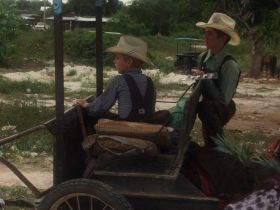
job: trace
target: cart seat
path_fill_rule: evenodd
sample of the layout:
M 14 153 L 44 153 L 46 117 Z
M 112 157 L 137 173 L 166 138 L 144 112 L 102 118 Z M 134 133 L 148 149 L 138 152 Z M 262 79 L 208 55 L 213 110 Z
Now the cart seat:
M 104 135 L 119 136 L 139 139 L 146 140 L 152 142 L 156 144 L 160 150 L 168 150 L 172 145 L 171 136 L 172 128 L 165 127 L 164 125 L 138 122 L 119 121 L 106 119 L 100 119 L 96 125 L 95 126 L 96 133 L 99 135 Z
M 190 96 L 185 105 L 183 121 L 178 129 L 177 127 L 178 133 L 177 137 L 178 141 L 177 148 L 174 149 L 174 152 L 162 154 L 163 153 L 153 156 L 147 156 L 125 157 L 114 160 L 105 168 L 94 171 L 94 176 L 115 176 L 154 177 L 166 179 L 171 179 L 175 180 L 179 174 L 190 139 L 190 134 L 193 127 L 196 115 L 196 109 L 200 94 L 200 81 L 195 87 L 194 87 Z M 85 127 L 80 119 L 79 114 L 75 106 L 64 113 L 64 132 L 63 139 L 67 140 L 59 150 L 54 152 L 58 154 L 62 153 L 63 159 L 59 159 L 59 163 L 60 167 L 63 167 L 63 179 L 66 180 L 82 177 L 86 167 L 86 155 L 82 147 L 82 142 L 85 136 L 81 127 Z M 54 136 L 56 136 L 56 118 L 45 123 L 45 125 Z
M 131 156 L 125 156 L 121 157 L 109 162 L 109 164 L 105 167 L 101 169 L 95 170 L 93 176 L 116 176 L 139 177 L 154 177 L 166 179 L 171 179 L 175 180 L 179 174 L 184 158 L 186 152 L 190 141 L 190 134 L 193 127 L 196 116 L 196 109 L 199 99 L 201 93 L 200 88 L 200 81 L 195 86 L 189 98 L 186 102 L 184 110 L 184 116 L 183 121 L 181 125 L 177 130 L 179 131 L 176 136 L 178 144 L 174 150 L 176 152 L 167 152 L 152 156 L 143 155 Z M 163 138 L 159 138 L 159 143 L 161 139 Z M 126 125 L 126 131 L 128 128 Z M 160 133 L 157 134 L 160 136 Z

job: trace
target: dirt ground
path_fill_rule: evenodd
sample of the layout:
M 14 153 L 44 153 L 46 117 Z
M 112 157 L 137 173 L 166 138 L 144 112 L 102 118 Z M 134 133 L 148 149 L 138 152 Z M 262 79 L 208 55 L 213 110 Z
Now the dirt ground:
M 235 100 L 237 107 L 237 111 L 235 115 L 231 121 L 227 124 L 226 129 L 239 131 L 242 132 L 259 132 L 263 133 L 267 135 L 279 135 L 279 139 L 280 137 L 280 81 L 272 79 L 267 80 L 263 79 L 258 80 L 254 80 L 246 78 L 243 78 L 243 81 L 241 81 L 237 90 L 237 93 L 234 100 Z
M 35 165 L 17 165 L 17 166 L 24 175 L 25 176 L 39 189 L 46 189 L 52 186 L 53 182 L 52 177 L 52 169 L 51 165 L 52 163 L 50 161 L 50 167 L 46 168 L 43 168 L 39 165 L 33 166 Z M 0 165 L 0 189 L 2 185 L 3 186 L 9 187 L 18 186 L 25 186 L 14 174 L 14 173 L 10 171 L 7 167 L 1 164 Z
M 280 81 L 271 79 L 267 80 L 264 79 L 258 80 L 243 78 L 240 83 L 234 100 L 237 105 L 237 112 L 236 114 L 226 127 L 226 129 L 233 130 L 239 132 L 252 132 L 250 131 L 259 132 L 268 135 L 280 136 Z M 22 172 L 39 188 L 49 188 L 52 184 L 52 161 L 50 158 L 48 167 L 41 167 L 40 164 L 34 165 L 23 165 L 19 166 Z M 23 186 L 22 182 L 7 168 L 4 165 L 0 164 L 0 186 Z

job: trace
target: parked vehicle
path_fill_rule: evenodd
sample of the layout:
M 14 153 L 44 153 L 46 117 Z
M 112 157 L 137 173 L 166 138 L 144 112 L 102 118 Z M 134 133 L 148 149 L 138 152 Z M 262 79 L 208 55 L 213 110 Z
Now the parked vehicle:
M 186 74 L 190 74 L 191 69 L 197 67 L 197 58 L 200 53 L 206 50 L 206 46 L 204 44 L 202 39 L 191 38 L 187 38 L 185 37 L 183 38 L 176 38 L 177 45 L 177 49 L 175 65 L 176 69 L 181 72 Z
M 43 22 L 39 22 L 35 25 L 34 25 L 33 29 L 36 30 L 45 30 L 50 28 L 51 27 L 47 24 Z

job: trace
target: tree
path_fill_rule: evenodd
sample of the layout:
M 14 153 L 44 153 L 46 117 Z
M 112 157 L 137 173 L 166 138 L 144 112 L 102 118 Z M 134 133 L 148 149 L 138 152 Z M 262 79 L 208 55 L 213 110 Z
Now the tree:
M 15 7 L 12 5 L 2 4 L 4 3 L 0 2 L 0 29 L 1 27 L 0 34 L 0 63 L 2 63 L 4 58 L 5 58 L 7 51 L 11 46 L 13 40 L 15 39 L 16 35 L 16 30 L 19 26 L 21 22 L 20 18 L 16 13 Z
M 108 22 L 105 26 L 105 29 L 108 31 L 112 31 L 119 32 L 122 34 L 128 34 L 138 36 L 144 35 L 148 35 L 149 34 L 149 30 L 147 29 L 143 23 L 137 21 L 126 12 L 124 11 L 126 10 L 122 10 L 116 14 L 112 17 L 112 21 Z
M 280 24 L 280 17 L 279 2 L 272 0 L 260 0 L 256 1 L 250 0 L 242 0 L 238 1 L 237 0 L 239 9 L 235 11 L 228 11 L 228 14 L 236 18 L 243 25 L 242 30 L 243 36 L 247 39 L 250 46 L 251 61 L 251 65 L 249 71 L 249 76 L 254 77 L 258 77 L 260 73 L 260 68 L 261 58 L 263 55 L 265 50 L 265 46 L 276 46 L 279 44 L 280 38 L 279 32 L 276 30 Z
M 265 51 L 265 47 L 272 46 L 278 46 L 280 39 L 280 35 L 277 29 L 280 24 L 280 13 L 279 6 L 280 4 L 278 0 L 257 0 L 259 1 L 251 0 L 212 0 L 212 5 L 206 9 L 207 12 L 211 11 L 218 11 L 223 12 L 234 18 L 237 22 L 237 26 L 244 40 L 245 38 L 250 48 L 251 62 L 249 72 L 249 76 L 254 77 L 258 77 L 260 73 L 260 66 L 261 58 Z M 212 12 L 208 14 L 211 15 Z
M 105 6 L 105 10 L 104 15 L 106 16 L 110 16 L 116 13 L 123 5 L 119 0 L 107 0 Z
M 42 1 L 34 1 L 22 0 L 18 0 L 17 2 L 16 0 L 16 5 L 17 9 L 21 11 L 36 12 L 40 11 L 40 9 L 43 5 L 44 7 L 44 2 Z M 51 4 L 46 0 L 45 4 L 47 5 L 45 6 L 51 6 Z
M 84 16 L 94 16 L 95 14 L 95 1 L 89 0 L 78 0 L 80 1 L 74 0 L 69 0 L 68 3 L 66 3 L 64 7 L 64 11 L 66 14 L 73 13 L 77 15 Z
M 137 22 L 142 23 L 149 29 L 150 29 L 152 34 L 157 34 L 159 33 L 164 35 L 168 35 L 170 31 L 171 21 L 173 15 L 176 14 L 176 0 L 152 0 L 154 1 L 146 0 L 138 0 L 133 2 L 128 11 L 129 15 L 130 16 L 134 18 Z
M 64 6 L 64 13 L 67 14 L 73 13 L 77 15 L 84 16 L 95 16 L 95 1 L 91 0 L 78 0 L 80 1 L 74 0 L 69 0 Z M 102 3 L 104 11 L 104 16 L 109 16 L 115 13 L 122 7 L 122 3 L 118 0 L 102 0 Z

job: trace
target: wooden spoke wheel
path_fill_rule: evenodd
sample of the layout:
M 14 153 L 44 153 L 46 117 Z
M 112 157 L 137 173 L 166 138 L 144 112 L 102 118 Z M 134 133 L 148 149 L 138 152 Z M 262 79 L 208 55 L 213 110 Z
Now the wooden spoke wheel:
M 93 180 L 87 179 L 74 179 L 61 184 L 54 188 L 51 192 L 47 194 L 38 207 L 38 210 L 133 210 L 132 206 L 129 203 L 124 197 L 112 191 L 111 187 L 101 182 Z

